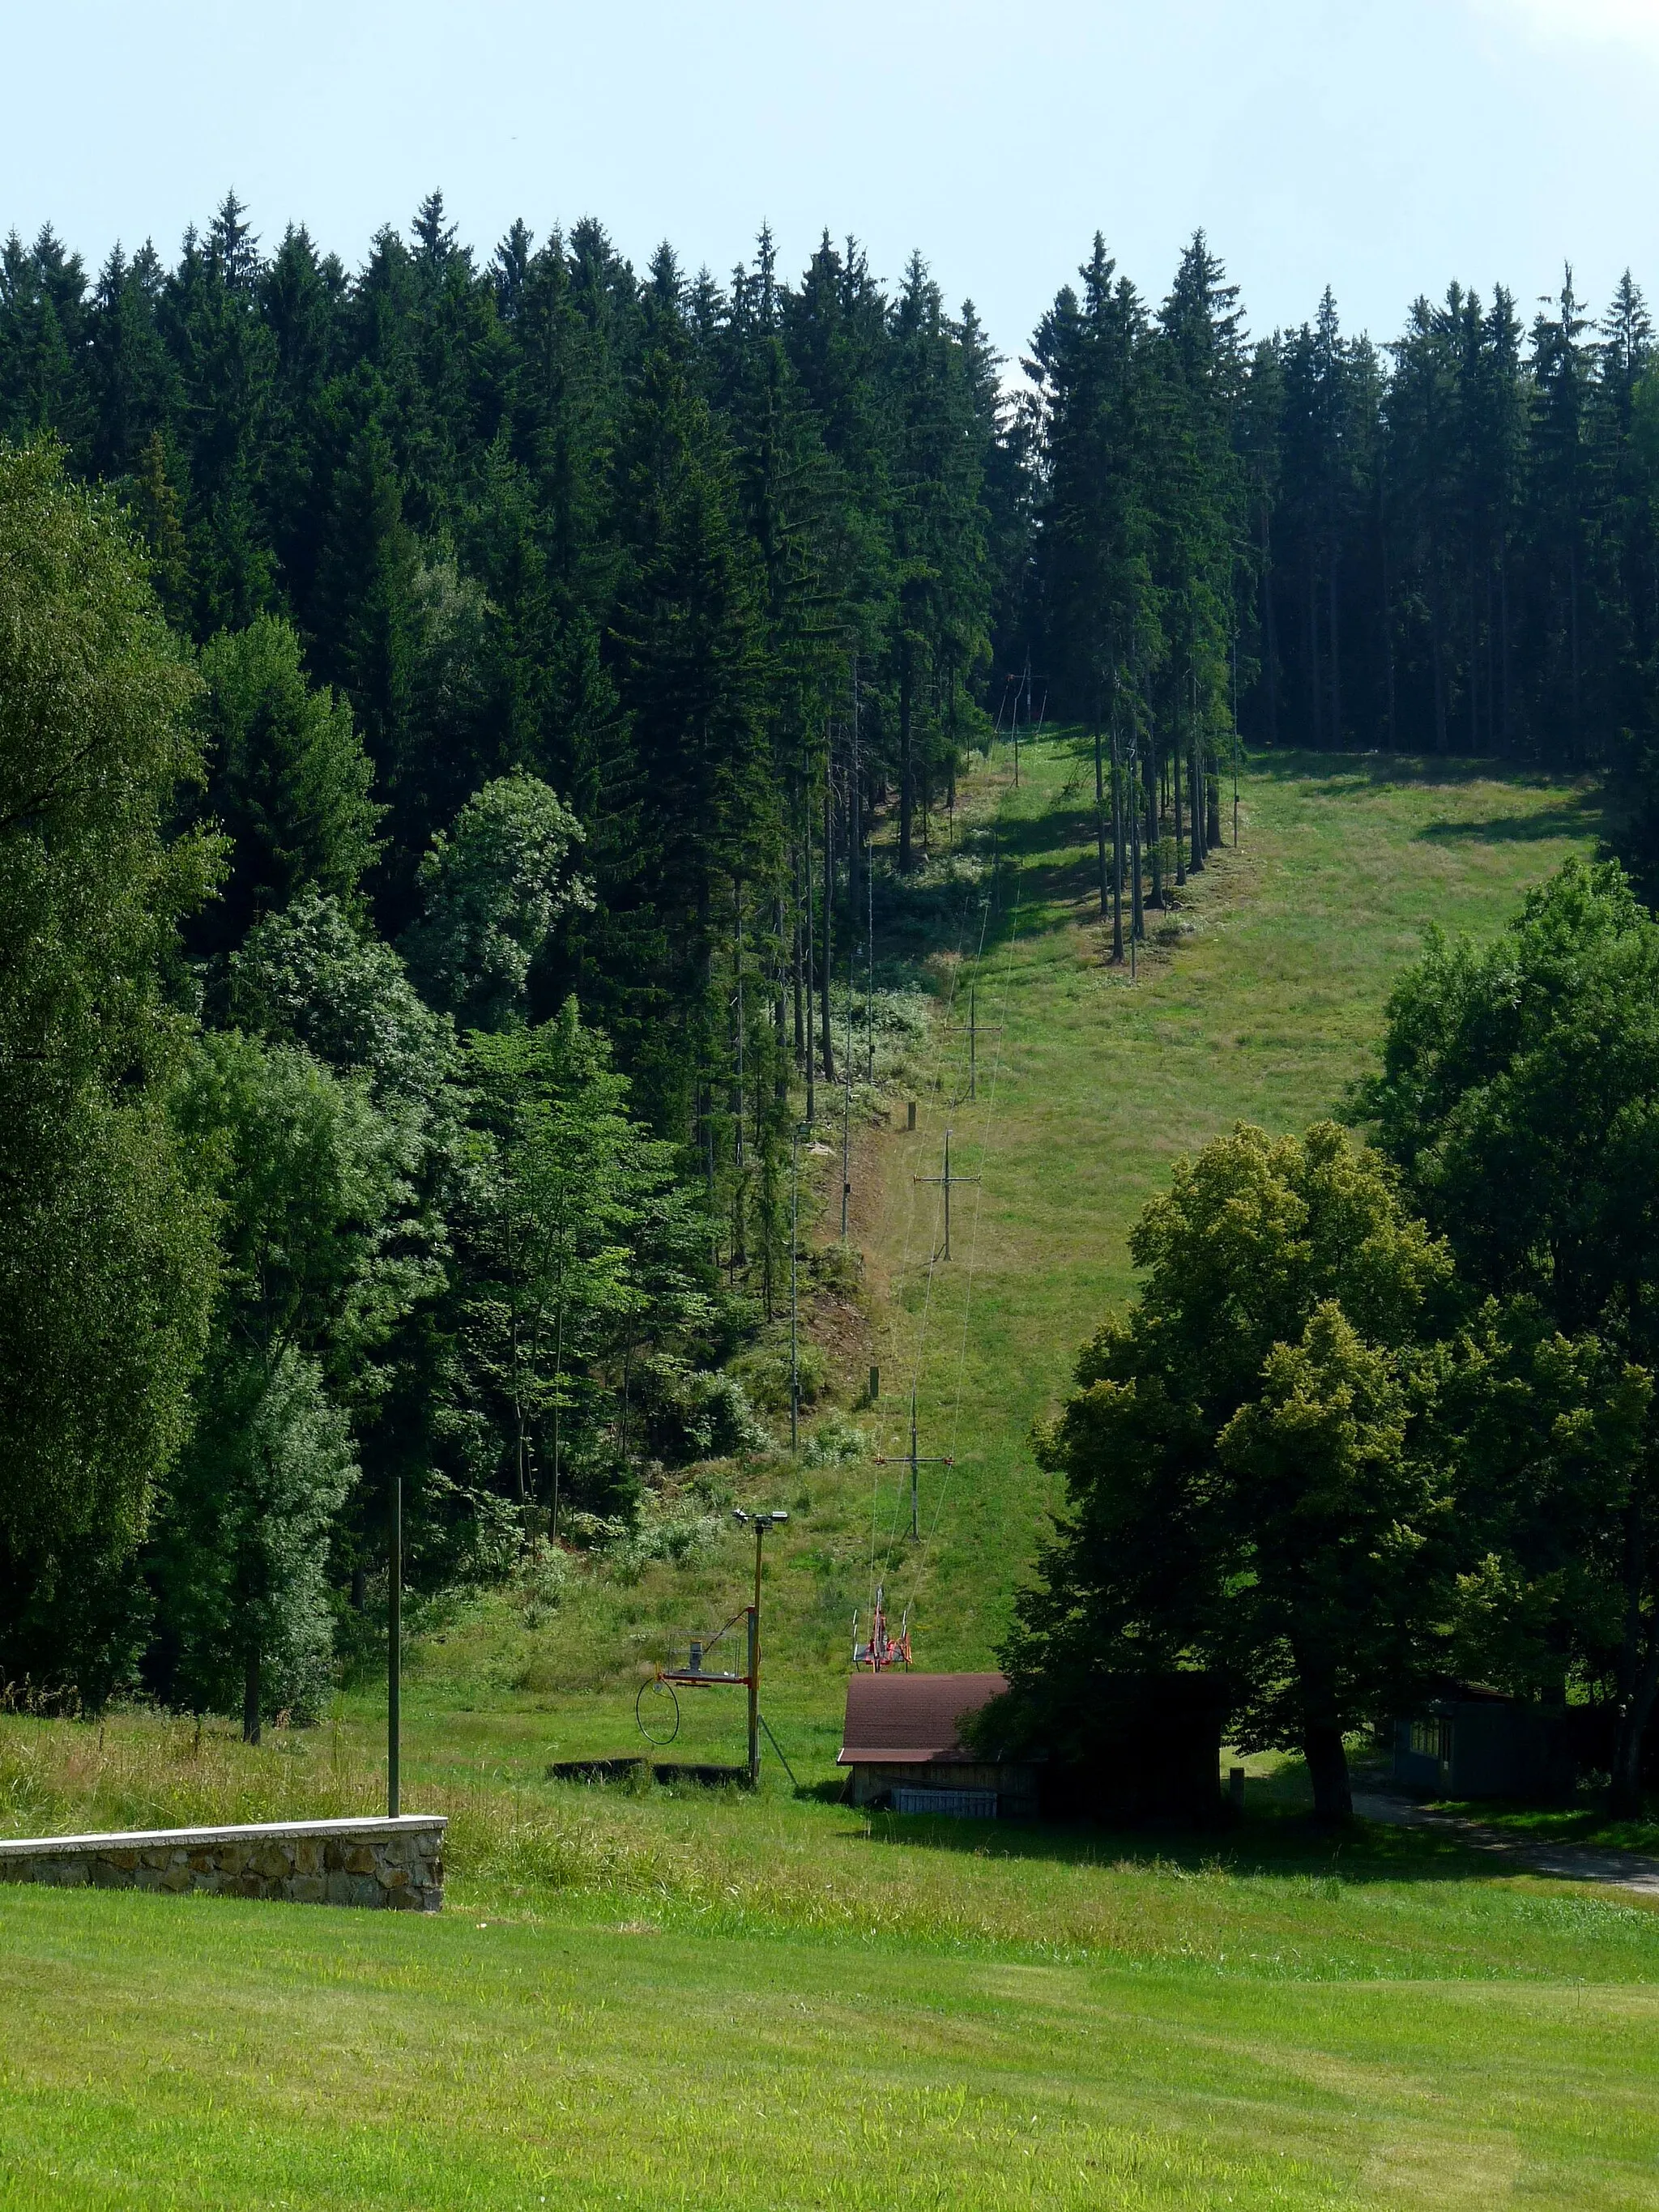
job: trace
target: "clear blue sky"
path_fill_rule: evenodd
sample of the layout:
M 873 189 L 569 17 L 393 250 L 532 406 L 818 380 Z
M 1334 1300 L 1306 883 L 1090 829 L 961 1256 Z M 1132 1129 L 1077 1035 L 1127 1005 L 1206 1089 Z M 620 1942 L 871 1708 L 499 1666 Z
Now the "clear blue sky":
M 1626 263 L 1659 295 L 1659 0 L 1051 0 L 1044 7 L 910 1 L 612 0 L 604 4 L 289 0 L 283 7 L 170 0 L 66 0 L 6 14 L 7 94 L 0 136 L 0 225 L 30 236 L 46 219 L 91 259 L 151 235 L 164 252 L 234 185 L 268 242 L 293 218 L 354 264 L 380 223 L 403 223 L 433 185 L 483 254 L 518 213 L 537 230 L 594 213 L 637 265 L 667 235 L 691 271 L 705 262 L 722 277 L 769 220 L 786 271 L 798 270 L 822 228 L 856 233 L 890 278 L 920 246 L 952 302 L 971 295 L 998 345 L 1015 354 L 1099 227 L 1127 274 L 1161 297 L 1183 238 L 1201 223 L 1243 287 L 1253 329 L 1303 320 L 1328 280 L 1347 325 L 1392 336 L 1414 292 L 1509 282 L 1528 317 L 1568 257 L 1598 312 Z

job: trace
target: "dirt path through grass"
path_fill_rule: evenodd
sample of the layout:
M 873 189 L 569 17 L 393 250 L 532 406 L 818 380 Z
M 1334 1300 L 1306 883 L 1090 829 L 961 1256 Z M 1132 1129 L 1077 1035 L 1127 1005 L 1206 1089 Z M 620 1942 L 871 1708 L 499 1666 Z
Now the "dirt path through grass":
M 1488 1854 L 1517 1869 L 1564 1880 L 1589 1882 L 1626 1890 L 1659 1901 L 1659 1857 L 1630 1850 L 1545 1839 L 1531 1839 L 1505 1832 L 1479 1820 L 1426 1806 L 1393 1790 L 1381 1788 L 1355 1790 L 1354 1810 L 1360 1818 L 1391 1826 L 1427 1829 L 1446 1835 L 1469 1849 Z

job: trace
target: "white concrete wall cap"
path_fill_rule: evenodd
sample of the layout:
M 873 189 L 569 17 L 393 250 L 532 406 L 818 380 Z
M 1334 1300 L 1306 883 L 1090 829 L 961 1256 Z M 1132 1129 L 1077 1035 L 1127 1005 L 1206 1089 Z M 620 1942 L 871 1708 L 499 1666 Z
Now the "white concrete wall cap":
M 140 1831 L 125 1831 L 0 1840 L 0 1857 L 15 1857 L 90 1851 L 199 1846 L 222 1843 L 313 1838 L 377 1838 L 433 1832 L 441 1838 L 447 1826 L 447 1816 L 404 1814 L 394 1819 L 384 1816 L 301 1820 Z

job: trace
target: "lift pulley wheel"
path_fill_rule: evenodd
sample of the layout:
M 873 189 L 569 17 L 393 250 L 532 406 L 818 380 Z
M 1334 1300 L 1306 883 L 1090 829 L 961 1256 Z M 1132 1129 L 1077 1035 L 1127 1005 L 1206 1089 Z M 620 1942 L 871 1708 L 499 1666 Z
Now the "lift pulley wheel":
M 642 1684 L 636 1698 L 636 1722 L 641 1735 L 650 1742 L 662 1747 L 672 1741 L 679 1732 L 680 1713 L 677 1695 L 672 1686 L 657 1678 Z

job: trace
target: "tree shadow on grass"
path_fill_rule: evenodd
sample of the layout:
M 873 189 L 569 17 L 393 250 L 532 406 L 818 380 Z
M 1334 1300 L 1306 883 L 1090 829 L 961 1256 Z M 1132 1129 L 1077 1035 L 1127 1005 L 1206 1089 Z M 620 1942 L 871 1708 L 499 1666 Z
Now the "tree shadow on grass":
M 1272 1772 L 1250 1777 L 1251 1803 L 1243 1816 L 1219 1808 L 1214 1822 L 1149 1821 L 1124 1826 L 1068 1820 L 1039 1826 L 872 1812 L 866 1833 L 848 1839 L 860 1844 L 951 1851 L 980 1857 L 1193 1875 L 1224 1872 L 1234 1876 L 1340 1880 L 1345 1882 L 1491 1881 L 1515 1874 L 1517 1869 L 1467 1844 L 1449 1830 L 1406 1826 L 1358 1819 L 1339 1829 L 1315 1822 L 1304 1763 L 1291 1757 Z M 1358 1791 L 1379 1782 L 1382 1771 L 1369 1753 L 1353 1754 L 1352 1784 Z
M 1302 782 L 1334 796 L 1392 787 L 1435 787 L 1491 783 L 1528 788 L 1547 785 L 1571 788 L 1580 781 L 1566 774 L 1491 757 L 1403 752 L 1330 752 L 1298 750 L 1254 751 L 1249 759 L 1249 775 L 1284 782 Z
M 1472 1848 L 1442 1831 L 1402 1827 L 1358 1820 L 1337 1830 L 1317 1824 L 1307 1814 L 1264 1814 L 1206 1825 L 1151 1822 L 1122 1828 L 1077 1822 L 1030 1828 L 1010 1823 L 872 1812 L 865 1832 L 848 1839 L 860 1846 L 952 1851 L 975 1857 L 1194 1875 L 1222 1872 L 1238 1877 L 1333 1878 L 1346 1883 L 1493 1881 L 1512 1875 L 1517 1869 Z
M 1428 823 L 1416 832 L 1416 841 L 1449 844 L 1533 842 L 1599 833 L 1602 826 L 1600 811 L 1589 793 L 1581 799 L 1571 799 L 1534 812 L 1462 821 L 1447 820 Z

